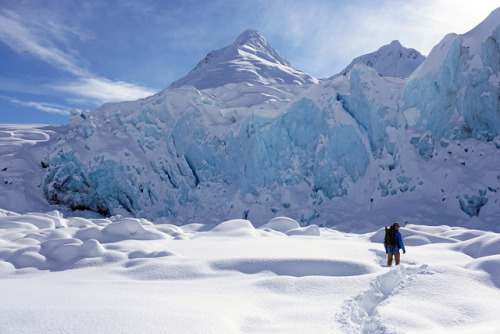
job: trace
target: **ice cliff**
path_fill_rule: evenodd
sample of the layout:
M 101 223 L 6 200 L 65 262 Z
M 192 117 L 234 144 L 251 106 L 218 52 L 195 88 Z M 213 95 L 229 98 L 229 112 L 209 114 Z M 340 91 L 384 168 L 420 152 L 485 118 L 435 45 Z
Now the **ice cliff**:
M 410 128 L 423 132 L 429 131 L 436 140 L 443 137 L 451 139 L 456 138 L 480 138 L 491 140 L 499 135 L 500 115 L 500 101 L 499 97 L 500 79 L 500 8 L 494 11 L 478 26 L 464 35 L 449 34 L 437 45 L 433 49 L 421 66 L 411 75 L 402 92 L 402 110 L 408 121 Z
M 43 185 L 44 194 L 50 203 L 67 206 L 75 210 L 92 210 L 106 215 L 125 214 L 149 218 L 166 217 L 181 222 L 212 219 L 250 218 L 254 221 L 264 221 L 277 215 L 294 216 L 305 225 L 325 214 L 334 217 L 336 200 L 340 198 L 359 203 L 359 207 L 371 208 L 373 203 L 400 196 L 436 196 L 446 210 L 458 210 L 470 216 L 478 215 L 481 209 L 497 197 L 498 177 L 493 173 L 464 187 L 450 186 L 463 174 L 438 169 L 452 160 L 437 161 L 436 155 L 446 156 L 461 138 L 495 139 L 500 123 L 499 93 L 499 9 L 477 28 L 462 36 L 448 35 L 407 80 L 394 81 L 383 76 L 407 77 L 423 58 L 417 51 L 392 52 L 403 48 L 396 41 L 379 50 L 376 55 L 391 54 L 396 58 L 371 56 L 372 62 L 357 61 L 339 75 L 320 81 L 294 68 L 254 30 L 245 31 L 231 46 L 210 53 L 185 77 L 158 94 L 138 101 L 106 104 L 94 111 L 73 111 L 68 132 L 61 136 L 44 163 L 47 167 Z M 481 152 L 497 151 L 494 144 Z M 401 58 L 412 60 L 402 67 Z M 440 176 L 439 181 L 434 180 L 432 174 Z M 441 137 L 439 148 L 434 144 Z

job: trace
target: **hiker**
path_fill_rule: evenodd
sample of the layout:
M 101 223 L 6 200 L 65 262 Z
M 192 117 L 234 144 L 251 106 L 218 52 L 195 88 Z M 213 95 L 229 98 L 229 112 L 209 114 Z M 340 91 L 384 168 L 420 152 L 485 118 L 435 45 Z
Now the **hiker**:
M 400 254 L 399 250 L 402 249 L 405 255 L 405 248 L 402 239 L 402 237 L 399 231 L 400 225 L 396 221 L 388 230 L 386 226 L 386 237 L 384 241 L 385 250 L 388 255 L 387 264 L 390 267 L 392 264 L 393 256 L 395 259 L 395 265 L 399 265 L 400 261 Z

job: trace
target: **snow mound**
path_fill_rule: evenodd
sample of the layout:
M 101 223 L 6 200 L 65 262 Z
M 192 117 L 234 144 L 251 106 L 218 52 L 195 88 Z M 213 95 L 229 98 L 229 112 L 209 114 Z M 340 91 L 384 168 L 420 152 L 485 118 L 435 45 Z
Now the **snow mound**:
M 226 221 L 218 225 L 206 234 L 212 236 L 233 237 L 254 237 L 258 236 L 258 234 L 251 222 L 247 220 L 241 219 L 236 219 L 232 220 Z
M 413 246 L 417 246 L 429 244 L 434 243 L 456 243 L 461 240 L 444 236 L 442 235 L 449 231 L 449 228 L 442 229 L 442 228 L 433 229 L 432 227 L 427 227 L 423 230 L 417 226 L 412 224 L 408 224 L 402 229 L 400 231 L 404 236 L 405 242 L 404 240 L 405 245 Z M 373 243 L 383 242 L 385 235 L 385 228 L 381 228 L 369 238 Z
M 133 251 L 128 254 L 128 258 L 130 259 L 147 258 L 155 258 L 171 256 L 178 256 L 176 253 L 167 251 L 160 251 L 148 252 L 140 250 L 136 250 L 138 251 Z
M 290 218 L 286 217 L 278 217 L 271 219 L 268 223 L 259 227 L 262 229 L 268 228 L 277 231 L 284 233 L 285 233 L 293 229 L 299 228 L 301 226 L 296 221 Z
M 235 271 L 249 275 L 266 272 L 281 276 L 305 277 L 306 276 L 354 276 L 367 274 L 373 272 L 375 268 L 367 264 L 345 261 L 301 259 L 235 259 L 229 260 L 211 262 L 211 267 L 216 270 L 220 270 Z
M 73 217 L 66 219 L 59 212 L 16 214 L 4 210 L 0 212 L 2 219 L 16 218 L 21 223 L 0 228 L 0 293 L 4 298 L 0 304 L 2 328 L 10 332 L 49 332 L 54 323 L 73 332 L 109 333 L 115 331 L 150 332 L 197 332 L 207 330 L 211 332 L 263 332 L 270 331 L 361 332 L 426 331 L 439 332 L 450 330 L 473 332 L 487 328 L 499 328 L 497 313 L 500 297 L 498 277 L 500 246 L 497 233 L 455 227 L 408 224 L 401 229 L 407 250 L 397 268 L 387 268 L 383 264 L 387 259 L 378 230 L 363 234 L 353 233 L 360 225 L 350 221 L 351 232 L 345 233 L 322 227 L 308 227 L 321 232 L 313 237 L 291 237 L 269 227 L 255 229 L 251 221 L 240 219 L 225 221 L 211 228 L 201 224 L 174 225 L 168 224 L 152 224 L 146 220 L 115 216 L 108 219 Z M 292 219 L 280 217 L 269 221 L 271 227 L 288 232 L 301 228 Z M 59 218 L 61 224 L 36 225 L 39 220 L 46 221 L 47 217 Z M 414 237 L 427 239 L 414 247 L 407 244 Z M 97 326 L 88 319 L 105 319 Z M 30 315 L 26 317 L 26 304 Z
M 490 276 L 493 283 L 500 290 L 500 256 L 498 252 L 494 255 L 482 257 L 473 261 L 465 267 L 465 268 L 476 270 L 481 270 L 487 272 Z
M 85 258 L 100 257 L 104 255 L 105 251 L 103 247 L 97 240 L 89 239 L 82 243 L 79 239 L 52 239 L 44 242 L 40 244 L 40 254 L 46 257 L 46 258 L 57 262 L 63 264 L 76 258 Z
M 289 230 L 285 233 L 289 236 L 295 236 L 299 235 L 310 236 L 320 236 L 321 234 L 320 230 L 318 226 L 314 224 L 304 227 L 300 227 Z
M 128 218 L 120 221 L 114 222 L 108 225 L 102 229 L 102 234 L 105 239 L 112 240 L 116 241 L 116 240 L 132 238 L 138 240 L 149 240 L 162 239 L 166 237 L 163 234 L 156 231 L 148 231 L 140 220 Z
M 455 249 L 459 250 L 468 255 L 474 258 L 479 258 L 492 255 L 497 254 L 500 247 L 500 236 L 488 233 L 486 233 L 481 236 L 465 241 L 457 245 Z

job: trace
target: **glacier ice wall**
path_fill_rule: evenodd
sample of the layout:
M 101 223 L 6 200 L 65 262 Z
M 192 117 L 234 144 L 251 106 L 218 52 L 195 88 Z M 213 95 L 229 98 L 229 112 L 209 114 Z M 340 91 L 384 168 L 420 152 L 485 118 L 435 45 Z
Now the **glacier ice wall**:
M 139 101 L 107 104 L 92 112 L 73 112 L 68 130 L 54 146 L 48 159 L 43 190 L 50 203 L 108 214 L 130 214 L 147 218 L 172 217 L 181 222 L 211 219 L 247 218 L 253 215 L 269 218 L 279 214 L 297 217 L 303 223 L 308 223 L 328 211 L 333 218 L 338 198 L 346 199 L 369 209 L 400 194 L 419 202 L 439 200 L 447 212 L 461 210 L 464 215 L 475 216 L 487 211 L 494 216 L 498 205 L 500 175 L 493 170 L 481 177 L 481 170 L 491 170 L 490 162 L 495 161 L 500 124 L 500 52 L 498 43 L 500 31 L 500 8 L 475 29 L 464 35 L 447 35 L 407 80 L 382 78 L 372 67 L 356 63 L 347 73 L 314 83 L 299 84 L 234 82 L 200 90 L 188 85 L 168 89 Z M 460 143 L 472 143 L 464 149 Z
M 437 45 L 433 49 L 425 61 L 410 77 L 403 90 L 401 99 L 404 113 L 408 121 L 410 128 L 420 131 L 430 131 L 435 138 L 482 138 L 490 141 L 499 134 L 500 116 L 500 43 L 500 12 L 497 8 L 483 23 L 465 35 L 449 34 Z
M 52 203 L 64 204 L 75 209 L 87 209 L 107 214 L 131 214 L 145 217 L 194 215 L 201 216 L 206 203 L 207 192 L 227 202 L 224 212 L 231 212 L 235 196 L 241 197 L 237 205 L 247 207 L 246 195 L 257 197 L 264 190 L 299 187 L 307 189 L 308 196 L 319 206 L 324 199 L 347 196 L 351 186 L 365 175 L 372 160 L 379 159 L 388 151 L 390 158 L 384 160 L 383 165 L 397 165 L 396 141 L 389 138 L 386 127 L 399 128 L 404 125 L 393 93 L 373 69 L 359 64 L 345 77 L 332 79 L 306 89 L 278 112 L 267 116 L 260 112 L 270 101 L 247 107 L 246 113 L 221 107 L 215 90 L 198 91 L 193 87 L 168 89 L 152 97 L 134 102 L 108 104 L 91 113 L 85 111 L 73 113 L 69 131 L 52 152 L 44 185 L 45 194 Z M 241 85 L 239 95 L 244 96 L 250 87 Z M 281 210 L 287 206 L 285 197 Z M 255 86 L 250 92 L 255 95 Z

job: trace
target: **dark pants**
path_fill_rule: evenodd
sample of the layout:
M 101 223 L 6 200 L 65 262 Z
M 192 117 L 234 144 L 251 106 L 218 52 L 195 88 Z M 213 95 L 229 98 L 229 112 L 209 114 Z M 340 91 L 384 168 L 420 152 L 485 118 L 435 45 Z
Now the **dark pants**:
M 398 251 L 394 253 L 388 253 L 387 267 L 392 265 L 393 255 L 395 259 L 395 265 L 399 265 L 400 261 L 400 252 Z

